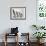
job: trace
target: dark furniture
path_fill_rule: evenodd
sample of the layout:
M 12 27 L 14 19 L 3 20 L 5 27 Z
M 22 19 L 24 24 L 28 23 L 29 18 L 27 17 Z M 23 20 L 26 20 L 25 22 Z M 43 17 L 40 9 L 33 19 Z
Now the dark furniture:
M 25 36 L 27 40 L 25 43 L 25 41 L 23 42 L 18 42 L 18 33 L 17 34 L 17 35 L 16 34 L 12 34 L 6 33 L 5 36 L 5 46 L 8 46 L 7 38 L 11 38 L 9 37 L 12 36 L 17 36 L 17 37 L 16 41 L 17 40 L 15 43 L 15 46 L 30 46 L 29 35 L 29 33 L 21 33 L 21 37 L 24 37 Z
M 12 36 L 16 36 L 15 41 L 16 39 L 16 45 L 14 46 L 18 46 L 18 34 L 12 34 L 6 33 L 5 36 L 5 46 L 7 46 L 8 45 L 7 38 L 10 38 Z
M 14 39 L 17 40 L 16 45 L 17 46 L 18 46 L 18 32 L 18 27 L 15 28 L 11 28 L 11 33 L 6 33 L 5 36 L 5 46 L 7 46 L 8 42 L 7 43 L 7 38 L 11 37 L 12 39 L 13 36 L 17 37 L 17 38 Z
M 19 42 L 19 46 L 30 46 L 29 35 L 29 33 L 21 33 L 22 41 L 24 38 L 22 37 L 27 37 L 24 39 L 28 39 L 27 40 L 23 42 Z

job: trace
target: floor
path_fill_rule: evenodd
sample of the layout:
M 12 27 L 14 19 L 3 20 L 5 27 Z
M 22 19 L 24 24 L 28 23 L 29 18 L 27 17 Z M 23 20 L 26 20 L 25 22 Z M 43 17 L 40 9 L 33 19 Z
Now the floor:
M 37 43 L 32 43 L 34 42 L 30 43 L 31 45 L 29 46 L 37 46 Z M 8 43 L 8 46 L 15 46 L 15 43 Z M 0 46 L 4 46 L 4 43 L 0 43 Z M 46 46 L 46 43 L 43 43 L 45 44 L 40 46 Z M 20 46 L 24 46 L 26 45 L 22 45 Z

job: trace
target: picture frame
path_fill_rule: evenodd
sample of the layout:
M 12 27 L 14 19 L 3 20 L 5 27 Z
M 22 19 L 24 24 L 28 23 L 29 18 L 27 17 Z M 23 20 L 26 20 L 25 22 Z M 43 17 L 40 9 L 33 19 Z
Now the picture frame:
M 26 20 L 26 7 L 10 7 L 10 19 L 13 20 Z

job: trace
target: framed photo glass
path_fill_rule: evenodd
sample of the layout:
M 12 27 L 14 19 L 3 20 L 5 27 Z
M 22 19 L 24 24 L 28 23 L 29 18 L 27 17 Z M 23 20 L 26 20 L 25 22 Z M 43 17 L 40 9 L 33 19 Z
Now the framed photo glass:
M 25 20 L 26 18 L 26 7 L 10 7 L 10 19 L 13 20 Z

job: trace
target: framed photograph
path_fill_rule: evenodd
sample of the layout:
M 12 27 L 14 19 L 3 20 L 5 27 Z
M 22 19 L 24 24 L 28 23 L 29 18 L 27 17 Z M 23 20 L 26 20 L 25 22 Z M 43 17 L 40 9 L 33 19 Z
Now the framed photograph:
M 10 7 L 10 19 L 13 20 L 25 20 L 26 18 L 26 7 Z

